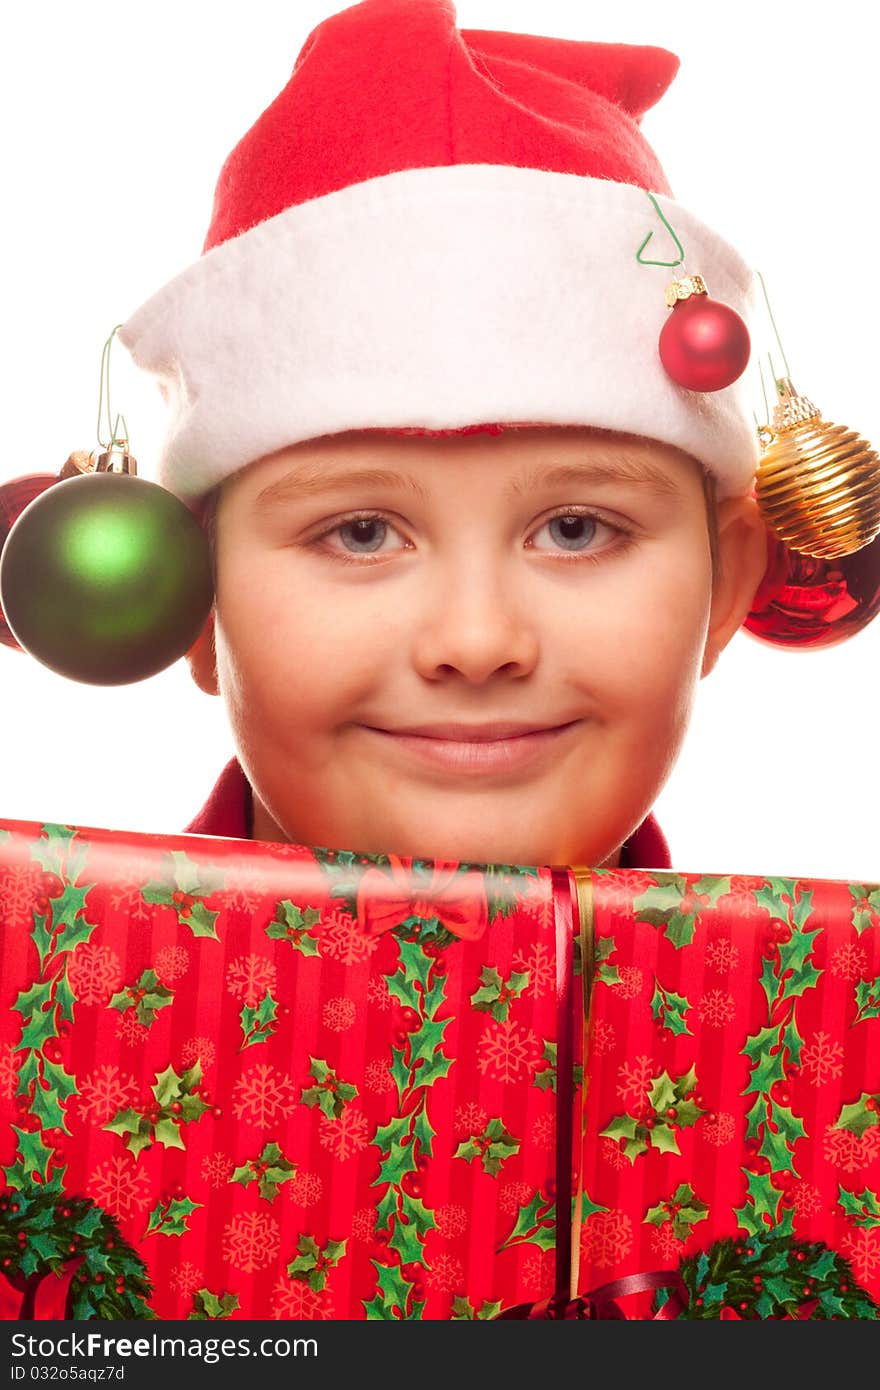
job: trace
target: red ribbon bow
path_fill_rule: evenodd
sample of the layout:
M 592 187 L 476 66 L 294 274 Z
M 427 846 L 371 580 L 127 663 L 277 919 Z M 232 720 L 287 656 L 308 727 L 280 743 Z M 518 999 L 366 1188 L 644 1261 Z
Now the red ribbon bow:
M 488 907 L 483 876 L 476 870 L 461 871 L 456 861 L 434 861 L 431 880 L 418 876 L 399 856 L 390 855 L 390 875 L 372 866 L 362 875 L 357 894 L 356 907 L 358 924 L 367 935 L 378 935 L 394 928 L 410 917 L 436 918 L 452 934 L 462 940 L 478 940 L 488 927 Z

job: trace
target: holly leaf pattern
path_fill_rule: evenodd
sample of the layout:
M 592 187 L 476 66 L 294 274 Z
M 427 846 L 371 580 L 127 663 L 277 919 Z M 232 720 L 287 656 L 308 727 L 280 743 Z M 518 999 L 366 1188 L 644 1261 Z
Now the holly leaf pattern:
M 192 1212 L 203 1205 L 185 1197 L 181 1199 L 172 1198 L 159 1202 L 150 1214 L 143 1238 L 156 1234 L 168 1236 L 181 1236 L 189 1230 L 188 1219 Z
M 264 928 L 268 938 L 288 941 L 293 949 L 305 956 L 315 956 L 319 954 L 317 940 L 311 933 L 311 929 L 320 922 L 321 915 L 319 910 L 309 907 L 301 909 L 299 905 L 290 900 L 278 901 L 272 921 Z
M 675 1238 L 682 1240 L 686 1239 L 692 1227 L 707 1217 L 710 1206 L 697 1198 L 693 1188 L 687 1183 L 681 1183 L 669 1197 L 660 1201 L 646 1212 L 644 1219 L 645 1223 L 661 1227 L 668 1222 L 672 1222 L 672 1233 Z
M 257 1181 L 260 1198 L 274 1202 L 280 1184 L 292 1180 L 298 1168 L 284 1156 L 280 1147 L 276 1142 L 268 1142 L 257 1159 L 249 1160 L 235 1169 L 229 1181 L 245 1186 Z
M 240 1015 L 240 1024 L 242 1032 L 242 1040 L 239 1051 L 243 1051 L 246 1047 L 266 1041 L 274 1033 L 277 1022 L 277 1002 L 273 997 L 268 989 L 257 1006 L 243 1005 Z
M 157 974 L 153 969 L 147 967 L 133 985 L 127 986 L 113 995 L 106 1006 L 123 1012 L 129 1009 L 135 1009 L 138 1023 L 146 1027 L 151 1026 L 159 1010 L 170 1004 L 173 998 L 173 991 L 161 983 Z
M 355 1085 L 341 1081 L 336 1071 L 332 1069 L 324 1059 L 310 1057 L 310 1071 L 315 1084 L 302 1090 L 300 1098 L 301 1103 L 311 1106 L 318 1106 L 328 1118 L 339 1118 L 346 1104 L 357 1096 L 358 1091 Z
M 684 1016 L 691 1008 L 690 1001 L 685 997 L 664 989 L 655 977 L 655 988 L 651 1003 L 652 1016 L 661 1028 L 667 1029 L 673 1036 L 677 1036 L 691 1033 Z
M 476 1158 L 480 1159 L 484 1172 L 492 1176 L 497 1174 L 504 1159 L 519 1151 L 520 1142 L 507 1131 L 500 1118 L 492 1118 L 481 1133 L 459 1144 L 454 1157 L 461 1157 L 470 1163 Z
M 855 982 L 855 995 L 856 1013 L 850 1026 L 862 1021 L 880 1017 L 880 976 L 872 979 L 860 979 Z
M 867 1188 L 860 1194 L 844 1189 L 841 1184 L 839 1188 L 839 1205 L 844 1212 L 852 1221 L 855 1225 L 870 1228 L 880 1226 L 880 1204 L 876 1193 Z
M 409 1319 L 408 1306 L 413 1286 L 412 1282 L 406 1279 L 398 1265 L 383 1266 L 373 1261 L 374 1266 L 377 1271 L 379 1290 L 373 1299 L 363 1303 L 367 1320 L 398 1320 Z
M 484 1300 L 479 1310 L 466 1297 L 458 1295 L 453 1298 L 451 1320 L 492 1320 L 501 1312 L 502 1302 L 492 1302 Z
M 836 1124 L 837 1128 L 847 1130 L 859 1136 L 863 1135 L 865 1131 L 880 1123 L 880 1095 L 873 1095 L 869 1093 L 862 1093 L 859 1101 L 842 1107 Z
M 473 1008 L 490 1014 L 499 1021 L 506 1021 L 512 1000 L 520 996 L 529 983 L 530 972 L 511 972 L 505 981 L 493 966 L 484 965 L 481 972 L 481 986 L 471 995 L 470 1002 Z
M 854 902 L 851 921 L 858 933 L 875 926 L 880 915 L 880 885 L 849 884 L 849 890 Z
M 234 1311 L 239 1307 L 239 1299 L 236 1294 L 229 1292 L 224 1292 L 218 1295 L 206 1288 L 201 1288 L 193 1294 L 193 1307 L 186 1320 L 223 1320 L 229 1318 Z
M 297 1256 L 287 1264 L 288 1277 L 305 1281 L 313 1291 L 322 1291 L 326 1285 L 329 1270 L 337 1264 L 345 1252 L 347 1240 L 329 1241 L 322 1249 L 312 1235 L 304 1234 L 299 1236 Z

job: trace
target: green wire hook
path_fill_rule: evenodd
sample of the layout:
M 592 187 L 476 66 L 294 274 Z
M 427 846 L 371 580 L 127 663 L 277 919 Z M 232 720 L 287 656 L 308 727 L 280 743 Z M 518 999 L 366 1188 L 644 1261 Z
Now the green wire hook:
M 636 254 L 636 261 L 643 265 L 651 265 L 672 268 L 682 264 L 685 258 L 684 249 L 673 228 L 664 215 L 652 193 L 647 194 L 659 217 L 671 235 L 679 252 L 678 259 L 674 261 L 650 260 L 643 258 L 642 253 L 655 232 L 650 230 L 640 246 Z
M 100 371 L 98 415 L 96 432 L 99 443 L 104 450 L 111 450 L 124 440 L 128 444 L 127 427 L 124 416 L 117 414 L 115 422 L 112 418 L 110 399 L 110 350 L 114 336 L 123 325 L 118 323 L 114 328 L 103 346 Z M 107 422 L 110 433 L 109 443 L 105 444 L 101 437 L 101 416 L 104 403 L 105 381 L 106 383 L 106 398 Z M 124 432 L 122 436 L 116 433 L 121 419 Z

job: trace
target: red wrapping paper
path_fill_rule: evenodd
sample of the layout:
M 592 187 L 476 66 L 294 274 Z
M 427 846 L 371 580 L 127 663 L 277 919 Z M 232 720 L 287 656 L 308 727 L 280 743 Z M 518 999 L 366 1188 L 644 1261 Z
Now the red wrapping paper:
M 266 1318 L 486 1318 L 553 1293 L 556 1239 L 557 1044 L 562 1026 L 573 1030 L 575 1080 L 559 1078 L 575 1127 L 559 1240 L 573 1238 L 578 1293 L 613 1285 L 591 1315 L 713 1317 L 873 1317 L 880 1288 L 880 957 L 880 889 L 872 885 L 620 871 L 596 871 L 580 901 L 568 871 L 510 866 L 457 866 L 186 835 L 163 837 L 0 821 L 0 1166 L 0 1313 L 3 1317 Z M 570 1016 L 559 1015 L 557 953 L 573 930 L 580 975 Z M 591 982 L 585 1083 L 580 985 Z

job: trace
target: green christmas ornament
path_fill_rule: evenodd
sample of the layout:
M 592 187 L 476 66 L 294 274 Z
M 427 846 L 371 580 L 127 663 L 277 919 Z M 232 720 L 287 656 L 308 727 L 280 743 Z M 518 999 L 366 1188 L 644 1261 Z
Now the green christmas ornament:
M 99 456 L 95 471 L 68 478 L 48 488 L 24 509 L 11 528 L 0 556 L 0 604 L 12 633 L 22 648 L 48 668 L 67 678 L 96 685 L 116 685 L 136 682 L 157 674 L 186 653 L 195 642 L 213 602 L 213 580 L 207 537 L 188 508 L 168 490 L 136 476 L 136 461 L 125 452 L 114 451 Z M 122 471 L 113 471 L 113 461 L 121 459 Z

